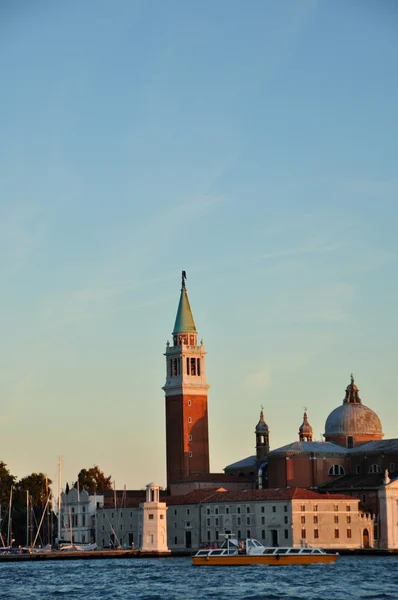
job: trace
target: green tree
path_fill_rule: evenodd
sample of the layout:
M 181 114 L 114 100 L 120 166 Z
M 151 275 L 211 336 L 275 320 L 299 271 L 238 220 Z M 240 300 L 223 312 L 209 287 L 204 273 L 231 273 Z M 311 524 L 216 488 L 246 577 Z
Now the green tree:
M 15 485 L 15 489 L 13 494 L 12 523 L 13 536 L 17 545 L 22 545 L 26 543 L 27 499 L 27 491 L 29 499 L 29 509 L 30 535 L 31 541 L 35 539 L 41 519 L 42 524 L 40 529 L 37 544 L 51 543 L 52 537 L 50 522 L 51 522 L 51 502 L 50 500 L 43 518 L 44 510 L 47 502 L 47 498 L 51 496 L 51 483 L 53 482 L 42 473 L 33 473 L 20 479 Z
M 10 498 L 10 494 L 11 486 L 15 484 L 16 477 L 12 475 L 4 462 L 0 461 L 0 501 L 1 511 L 0 534 L 0 545 L 1 543 L 1 537 L 5 543 L 7 541 L 6 537 L 8 528 L 8 520 L 9 518 L 8 513 Z
M 10 496 L 10 492 L 11 486 L 15 484 L 16 477 L 12 475 L 4 462 L 0 461 L 0 503 L 2 507 L 2 513 L 4 513 L 4 507 L 8 505 Z
M 79 487 L 82 491 L 84 489 L 90 493 L 94 493 L 96 491 L 105 491 L 112 490 L 112 475 L 105 476 L 104 472 L 100 470 L 98 466 L 94 465 L 94 466 L 88 469 L 83 469 L 79 472 L 78 477 L 78 481 L 74 485 L 75 488 L 79 483 Z

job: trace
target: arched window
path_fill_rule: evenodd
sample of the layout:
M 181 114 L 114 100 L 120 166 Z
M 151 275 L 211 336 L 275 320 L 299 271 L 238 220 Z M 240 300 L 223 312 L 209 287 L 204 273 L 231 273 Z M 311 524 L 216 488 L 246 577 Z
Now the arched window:
M 379 465 L 377 464 L 372 464 L 369 468 L 369 469 L 368 473 L 370 474 L 377 473 L 381 473 L 381 469 Z
M 338 476 L 345 475 L 345 471 L 343 467 L 341 465 L 335 464 L 331 466 L 329 470 L 329 476 Z

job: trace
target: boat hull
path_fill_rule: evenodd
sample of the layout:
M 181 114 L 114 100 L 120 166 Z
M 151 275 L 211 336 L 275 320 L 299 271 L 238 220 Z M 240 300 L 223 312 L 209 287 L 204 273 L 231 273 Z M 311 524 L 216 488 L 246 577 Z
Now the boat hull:
M 263 565 L 277 566 L 292 565 L 302 565 L 320 563 L 333 563 L 338 559 L 338 554 L 322 554 L 318 555 L 248 555 L 226 556 L 192 556 L 193 566 L 237 566 L 258 564 Z

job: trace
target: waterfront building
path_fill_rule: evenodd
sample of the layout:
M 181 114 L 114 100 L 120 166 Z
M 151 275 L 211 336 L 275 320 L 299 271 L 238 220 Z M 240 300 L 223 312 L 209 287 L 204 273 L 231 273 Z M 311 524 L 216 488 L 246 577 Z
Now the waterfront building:
M 236 491 L 228 491 L 223 488 L 210 490 L 206 489 L 197 489 L 185 495 L 164 497 L 168 509 L 167 532 L 167 545 L 170 550 L 184 552 L 208 545 L 220 545 L 225 538 L 225 534 L 232 533 L 240 538 L 253 537 L 258 539 L 266 545 L 285 545 L 298 547 L 306 544 L 337 549 L 345 548 L 356 549 L 374 546 L 372 515 L 359 509 L 359 499 L 340 494 L 327 495 L 303 489 L 295 488 Z M 140 523 L 140 506 L 133 500 L 134 505 L 117 510 L 111 509 L 101 509 L 97 522 L 101 529 L 97 534 L 97 540 L 109 539 L 116 527 L 120 532 L 129 531 L 138 540 Z M 112 521 L 117 511 L 117 523 Z
M 58 543 L 90 544 L 95 542 L 95 532 L 96 526 L 95 521 L 98 509 L 102 507 L 104 503 L 104 496 L 101 494 L 95 495 L 91 495 L 85 490 L 80 491 L 73 486 L 70 490 L 61 493 L 61 509 L 60 513 L 61 525 L 60 531 L 61 537 Z

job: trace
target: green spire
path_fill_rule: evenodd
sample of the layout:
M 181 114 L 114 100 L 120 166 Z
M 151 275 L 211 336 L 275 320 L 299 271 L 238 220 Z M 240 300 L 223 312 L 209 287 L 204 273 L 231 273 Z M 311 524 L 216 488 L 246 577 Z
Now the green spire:
M 172 334 L 181 333 L 185 333 L 196 332 L 196 329 L 190 305 L 185 284 L 186 275 L 185 271 L 182 271 L 182 285 L 180 298 L 175 322 Z

